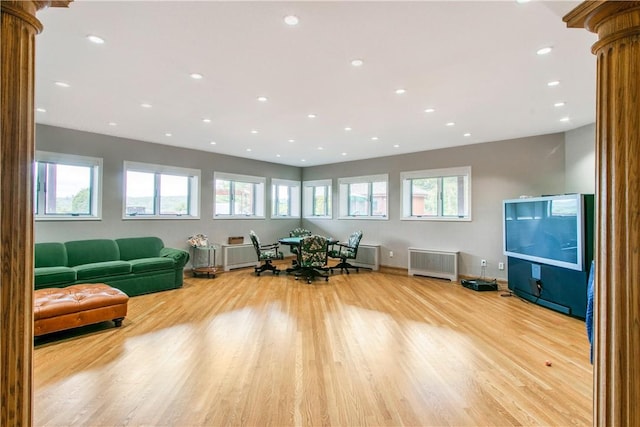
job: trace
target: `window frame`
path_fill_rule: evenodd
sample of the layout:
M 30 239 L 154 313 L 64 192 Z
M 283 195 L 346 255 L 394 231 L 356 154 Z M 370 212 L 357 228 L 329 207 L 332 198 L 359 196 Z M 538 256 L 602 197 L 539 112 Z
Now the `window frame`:
M 464 166 L 462 167 L 441 168 L 416 171 L 406 171 L 400 173 L 401 189 L 401 220 L 416 221 L 444 221 L 467 222 L 472 220 L 472 173 L 471 166 Z M 438 179 L 437 211 L 438 215 L 412 215 L 412 186 L 411 184 L 414 179 L 427 179 L 434 178 Z M 466 194 L 463 196 L 467 204 L 467 216 L 445 216 L 442 214 L 443 206 L 443 198 L 442 191 L 443 179 L 451 177 L 467 177 Z
M 195 169 L 166 165 L 162 165 L 130 161 L 124 161 L 122 174 L 123 184 L 122 219 L 127 220 L 154 220 L 158 219 L 167 220 L 181 220 L 200 219 L 200 192 L 201 172 L 199 169 Z M 152 214 L 127 214 L 127 171 L 146 173 L 154 175 L 154 208 L 155 212 Z M 161 197 L 158 195 L 161 187 L 159 186 L 161 175 L 169 175 L 186 177 L 188 179 L 189 193 L 187 197 L 187 201 L 189 205 L 188 214 L 160 214 Z
M 214 171 L 213 190 L 213 218 L 225 220 L 228 219 L 265 219 L 266 195 L 266 178 L 262 177 L 232 173 L 220 172 Z M 243 214 L 235 214 L 232 212 L 229 214 L 220 214 L 216 212 L 216 189 L 218 180 L 231 181 L 231 194 L 233 191 L 234 183 L 239 182 L 244 183 L 254 184 L 254 203 L 255 209 L 253 215 Z M 230 202 L 231 209 L 233 209 L 233 204 Z
M 333 206 L 332 202 L 333 196 L 332 191 L 332 179 L 323 179 L 321 180 L 303 181 L 303 195 L 302 199 L 303 203 L 303 217 L 311 219 L 333 219 Z M 325 187 L 326 191 L 325 206 L 326 215 L 315 215 L 313 211 L 315 204 L 315 192 L 317 187 Z
M 376 220 L 389 220 L 389 178 L 388 174 L 377 174 L 364 176 L 338 178 L 339 198 L 339 214 L 338 219 Z M 370 207 L 367 215 L 349 215 L 349 192 L 351 184 L 369 184 L 369 201 Z M 385 185 L 385 215 L 372 215 L 373 203 L 372 184 L 382 181 Z
M 33 198 L 33 212 L 35 221 L 54 221 L 58 220 L 73 221 L 102 220 L 102 189 L 103 159 L 95 157 L 85 156 L 70 154 L 41 151 L 37 150 L 35 153 L 32 170 L 34 184 L 32 196 Z M 49 214 L 45 213 L 46 187 L 46 176 L 42 182 L 40 176 L 39 163 L 44 164 L 48 163 L 72 166 L 81 166 L 91 168 L 90 199 L 90 214 L 79 214 L 75 213 L 61 214 L 62 213 Z
M 297 219 L 301 218 L 301 185 L 300 181 L 276 178 L 271 178 L 271 219 Z M 288 201 L 289 215 L 280 215 L 277 213 L 279 202 L 279 193 L 276 189 L 281 186 L 288 187 Z

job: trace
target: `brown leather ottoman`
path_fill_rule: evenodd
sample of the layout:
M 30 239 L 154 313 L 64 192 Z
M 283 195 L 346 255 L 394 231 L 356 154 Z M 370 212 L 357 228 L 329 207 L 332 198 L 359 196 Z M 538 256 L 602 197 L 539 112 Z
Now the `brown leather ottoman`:
M 49 288 L 34 291 L 34 337 L 49 333 L 110 320 L 114 321 L 116 327 L 120 327 L 127 312 L 128 297 L 125 293 L 106 284 L 79 284 L 61 288 Z

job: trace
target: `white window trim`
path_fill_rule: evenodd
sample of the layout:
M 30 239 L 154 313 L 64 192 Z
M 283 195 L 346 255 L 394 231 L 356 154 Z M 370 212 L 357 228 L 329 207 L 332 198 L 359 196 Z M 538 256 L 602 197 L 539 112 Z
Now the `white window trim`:
M 303 217 L 311 219 L 333 219 L 333 205 L 332 201 L 333 197 L 332 190 L 332 179 L 323 179 L 321 180 L 303 181 L 303 198 L 302 202 L 303 210 Z M 318 187 L 321 186 L 327 186 L 327 201 L 328 205 L 327 208 L 328 215 L 312 215 L 314 202 L 313 195 L 309 196 L 308 193 L 314 187 Z
M 201 171 L 198 169 L 193 169 L 166 165 L 162 165 L 128 161 L 124 161 L 123 166 L 123 190 L 122 219 L 127 220 L 185 220 L 200 219 L 200 205 L 201 191 L 200 187 L 201 177 Z M 176 175 L 190 177 L 191 179 L 189 184 L 192 195 L 190 209 L 193 214 L 181 215 L 160 215 L 159 213 L 152 215 L 127 215 L 126 211 L 127 187 L 127 171 L 131 171 L 158 174 Z
M 271 219 L 297 219 L 301 218 L 301 185 L 300 181 L 291 180 L 275 178 L 271 178 L 271 183 Z M 291 196 L 290 203 L 291 215 L 278 215 L 275 213 L 276 207 L 276 195 L 274 191 L 276 186 L 288 186 L 291 190 Z
M 53 214 L 34 213 L 34 221 L 94 221 L 102 219 L 102 197 L 103 159 L 101 158 L 43 151 L 36 151 L 34 159 L 34 168 L 36 162 L 58 163 L 68 165 L 93 167 L 95 187 L 92 193 L 92 205 L 95 209 L 95 215 L 90 215 Z M 34 174 L 34 179 L 37 179 L 37 174 Z M 34 205 L 37 205 L 37 201 L 34 201 Z
M 408 171 L 400 173 L 401 189 L 401 220 L 408 221 L 443 221 L 468 222 L 472 220 L 472 173 L 471 166 L 465 166 L 463 167 L 442 168 L 417 171 Z M 420 178 L 446 177 L 453 176 L 462 176 L 465 175 L 468 177 L 468 216 L 464 217 L 455 217 L 449 216 L 445 217 L 437 216 L 410 216 L 410 205 L 411 201 L 409 199 L 410 189 L 408 185 L 409 180 Z
M 389 220 L 389 181 L 388 174 L 378 174 L 376 175 L 372 175 L 353 177 L 338 178 L 339 198 L 339 214 L 338 219 L 345 220 Z M 349 184 L 366 183 L 370 183 L 373 182 L 386 182 L 386 209 L 387 215 L 381 216 L 352 216 L 348 215 L 348 203 L 346 199 L 347 195 L 343 193 L 344 187 Z
M 213 218 L 217 220 L 236 219 L 265 219 L 266 191 L 266 178 L 254 176 L 214 171 L 213 194 Z M 215 212 L 216 182 L 218 180 L 226 180 L 257 184 L 258 186 L 259 194 L 256 194 L 256 214 L 252 215 L 232 215 L 218 214 Z

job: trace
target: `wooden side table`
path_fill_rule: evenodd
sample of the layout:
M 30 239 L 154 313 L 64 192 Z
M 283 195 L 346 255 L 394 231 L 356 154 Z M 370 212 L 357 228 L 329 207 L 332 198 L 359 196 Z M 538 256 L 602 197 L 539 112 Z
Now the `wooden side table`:
M 206 274 L 207 278 L 211 277 L 215 278 L 217 270 L 216 265 L 216 252 L 219 247 L 217 244 L 208 244 L 210 245 L 192 247 L 192 273 L 194 277 L 196 277 Z

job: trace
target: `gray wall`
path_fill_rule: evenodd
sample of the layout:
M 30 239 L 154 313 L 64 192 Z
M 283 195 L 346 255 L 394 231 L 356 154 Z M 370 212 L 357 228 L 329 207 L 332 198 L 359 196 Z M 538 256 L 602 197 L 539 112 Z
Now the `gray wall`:
M 103 193 L 101 221 L 35 221 L 35 242 L 64 241 L 97 238 L 113 238 L 135 236 L 157 236 L 163 239 L 166 246 L 188 249 L 187 238 L 196 233 L 206 234 L 212 242 L 226 243 L 229 236 L 245 236 L 245 242 L 250 243 L 248 233 L 251 228 L 266 242 L 288 234 L 289 230 L 299 226 L 299 220 L 279 219 L 270 220 L 268 213 L 271 206 L 267 203 L 267 220 L 213 220 L 213 171 L 296 180 L 302 179 L 300 168 L 187 149 L 155 144 L 103 135 L 42 125 L 36 125 L 36 150 L 98 157 L 103 159 Z M 201 169 L 200 219 L 170 220 L 123 219 L 123 164 L 124 160 L 197 169 Z M 267 201 L 270 193 L 270 180 L 267 180 Z
M 304 168 L 300 168 L 96 134 L 41 125 L 36 126 L 36 147 L 40 150 L 83 155 L 104 158 L 102 221 L 36 221 L 35 228 L 35 241 L 64 241 L 89 238 L 155 235 L 161 237 L 167 246 L 187 248 L 186 238 L 195 233 L 206 233 L 212 241 L 226 242 L 228 236 L 242 235 L 248 243 L 248 231 L 253 228 L 266 242 L 288 234 L 289 230 L 300 225 L 300 221 L 274 219 L 256 220 L 212 220 L 213 192 L 213 172 L 218 171 L 296 180 L 333 179 L 333 215 L 337 219 L 338 207 L 337 177 L 389 173 L 389 220 L 302 220 L 302 225 L 316 232 L 343 239 L 354 230 L 361 229 L 364 233 L 363 243 L 381 244 L 381 265 L 406 268 L 408 264 L 407 248 L 411 246 L 433 249 L 461 251 L 460 274 L 472 276 L 480 276 L 480 258 L 488 261 L 486 275 L 490 278 L 506 279 L 506 271 L 498 271 L 498 262 L 507 262 L 502 253 L 502 200 L 527 195 L 531 196 L 569 192 L 593 192 L 594 169 L 592 143 L 596 129 L 591 125 L 563 134 L 555 134 L 501 141 L 366 160 Z M 200 169 L 202 173 L 201 200 L 201 218 L 197 220 L 122 220 L 122 173 L 125 160 Z M 400 172 L 458 166 L 472 166 L 472 222 L 400 221 Z M 394 258 L 389 257 L 389 251 L 394 251 Z M 267 196 L 271 192 L 268 179 Z
M 572 193 L 595 193 L 595 124 L 590 124 L 565 133 L 565 173 L 566 177 L 565 192 Z
M 487 143 L 367 160 L 304 168 L 303 179 L 310 180 L 389 173 L 389 220 L 304 220 L 303 225 L 313 231 L 343 239 L 355 229 L 363 230 L 363 243 L 381 244 L 381 265 L 406 268 L 408 264 L 408 246 L 437 250 L 460 250 L 459 267 L 460 275 L 479 276 L 481 272 L 480 259 L 488 260 L 486 276 L 490 278 L 506 279 L 506 271 L 498 271 L 498 262 L 507 262 L 502 253 L 502 200 L 521 196 L 563 193 L 565 181 L 564 134 L 548 135 Z M 472 222 L 414 221 L 403 221 L 399 219 L 401 214 L 401 201 L 400 172 L 436 168 L 472 166 Z M 333 215 L 337 218 L 338 209 L 337 204 L 338 194 L 337 179 L 333 179 Z M 389 251 L 394 251 L 394 258 L 389 257 Z

